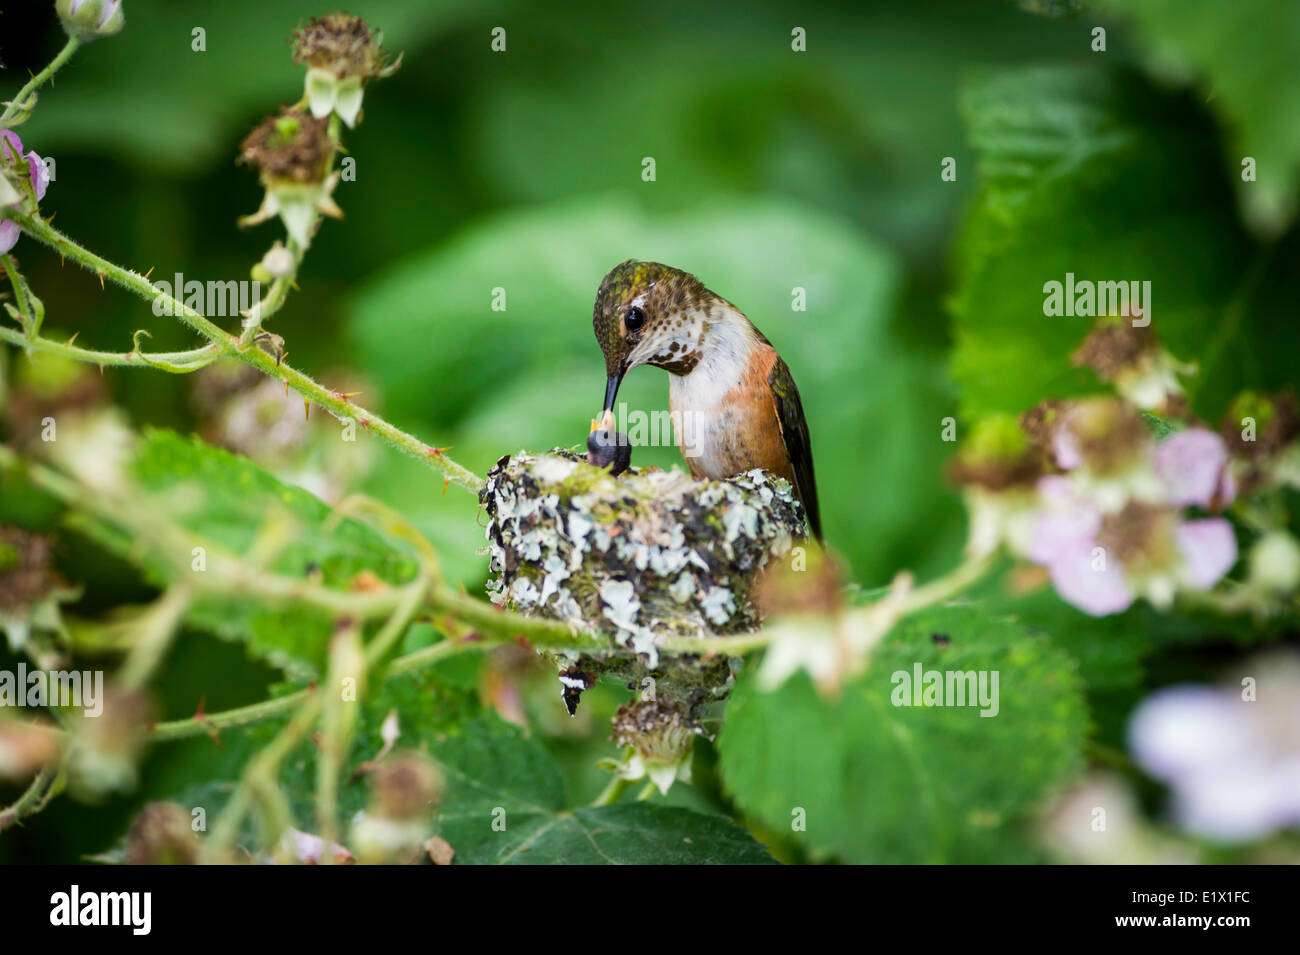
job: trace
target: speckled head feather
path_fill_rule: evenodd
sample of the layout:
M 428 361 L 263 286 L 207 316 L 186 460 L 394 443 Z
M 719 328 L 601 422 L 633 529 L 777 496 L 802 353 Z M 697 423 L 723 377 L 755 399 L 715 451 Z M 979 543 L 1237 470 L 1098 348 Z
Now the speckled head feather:
M 626 372 L 636 351 L 643 359 L 632 363 L 665 364 L 654 360 L 658 353 L 649 346 L 685 330 L 692 310 L 717 300 L 718 296 L 709 290 L 694 275 L 659 263 L 628 260 L 613 268 L 604 278 L 598 290 L 593 315 L 593 328 L 605 358 L 607 374 L 611 380 Z M 644 314 L 644 323 L 638 328 L 629 328 L 628 313 L 635 307 Z

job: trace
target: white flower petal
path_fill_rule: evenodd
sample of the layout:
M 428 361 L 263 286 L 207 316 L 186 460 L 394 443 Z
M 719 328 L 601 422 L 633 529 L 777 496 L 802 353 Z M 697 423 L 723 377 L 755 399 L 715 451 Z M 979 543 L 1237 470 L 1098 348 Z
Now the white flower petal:
M 318 68 L 312 68 L 307 71 L 305 83 L 305 92 L 309 102 L 310 111 L 315 118 L 320 119 L 329 115 L 335 108 L 339 93 L 337 79 L 332 72 Z
M 337 100 L 333 108 L 348 127 L 353 128 L 362 105 L 363 95 L 363 89 L 360 77 L 350 77 L 339 82 L 337 86 Z

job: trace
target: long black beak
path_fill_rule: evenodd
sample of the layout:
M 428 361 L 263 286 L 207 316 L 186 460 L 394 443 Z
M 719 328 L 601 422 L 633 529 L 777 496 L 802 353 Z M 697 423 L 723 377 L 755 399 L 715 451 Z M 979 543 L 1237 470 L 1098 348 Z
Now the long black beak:
M 607 412 L 612 412 L 614 408 L 614 403 L 622 380 L 626 372 L 625 370 L 620 370 L 617 374 L 608 378 L 604 402 L 604 410 Z

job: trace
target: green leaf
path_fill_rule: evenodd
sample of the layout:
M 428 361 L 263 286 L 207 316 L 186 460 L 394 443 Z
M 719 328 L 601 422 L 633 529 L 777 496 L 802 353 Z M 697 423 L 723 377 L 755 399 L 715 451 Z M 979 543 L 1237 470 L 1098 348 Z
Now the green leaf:
M 138 486 L 157 510 L 158 518 L 194 534 L 195 546 L 217 545 L 236 555 L 246 555 L 272 518 L 288 519 L 292 530 L 266 566 L 267 571 L 299 579 L 316 573 L 322 586 L 344 590 L 357 574 L 366 570 L 393 586 L 413 579 L 416 569 L 414 558 L 367 525 L 345 518 L 328 530 L 324 525 L 332 509 L 305 490 L 285 485 L 246 459 L 169 431 L 151 431 L 143 438 L 131 469 Z M 223 637 L 244 642 L 254 654 L 300 677 L 320 673 L 328 637 L 336 623 L 328 612 L 305 605 L 262 606 L 238 595 L 201 596 L 187 613 L 187 623 Z M 143 560 L 147 574 L 163 586 L 177 573 L 173 565 L 141 554 L 128 535 L 100 535 L 101 542 L 130 560 Z
M 457 862 L 503 864 L 767 864 L 773 861 L 753 837 L 728 819 L 684 809 L 641 803 L 565 810 L 563 785 L 558 767 L 538 742 L 524 737 L 518 730 L 493 717 L 470 726 L 464 734 L 435 744 L 432 749 L 449 777 L 448 795 L 439 811 L 439 833 L 454 847 Z
M 1300 58 L 1300 6 L 1291 0 L 1254 0 L 1246 5 L 1211 0 L 1108 0 L 1107 6 L 1136 25 L 1146 47 L 1146 59 L 1152 72 L 1163 80 L 1194 81 L 1209 110 L 1221 121 L 1228 144 L 1222 158 L 1234 183 L 1247 220 L 1266 236 L 1278 235 L 1294 218 L 1300 173 L 1300 76 L 1294 66 Z M 1256 181 L 1242 180 L 1243 157 L 1255 159 Z
M 771 693 L 760 692 L 752 679 L 740 679 L 719 741 L 723 780 L 743 809 L 815 854 L 862 863 L 917 863 L 957 861 L 1000 846 L 1025 816 L 1079 769 L 1087 715 L 1075 666 L 1063 652 L 1010 619 L 992 616 L 972 605 L 926 611 L 897 628 L 876 650 L 865 673 L 844 687 L 839 700 L 822 700 L 802 673 Z M 925 671 L 995 671 L 999 674 L 997 716 L 982 717 L 980 707 L 893 705 L 899 672 L 911 676 L 917 664 Z M 1008 858 L 1023 859 L 1024 848 L 1015 840 L 1006 844 Z M 801 809 L 807 829 L 790 831 Z
M 447 783 L 445 796 L 430 821 L 455 850 L 458 864 L 618 863 L 623 864 L 770 864 L 773 860 L 749 833 L 725 817 L 646 803 L 567 809 L 560 769 L 540 743 L 492 713 L 483 711 L 474 691 L 446 679 L 441 667 L 400 676 L 370 688 L 364 696 L 357 734 L 343 770 L 337 822 L 345 838 L 352 818 L 368 804 L 369 776 L 354 772 L 382 749 L 381 726 L 388 713 L 396 709 L 401 733 L 397 749 L 423 749 L 441 764 Z M 202 805 L 210 822 L 220 813 L 244 764 L 256 749 L 269 743 L 285 724 L 282 718 L 251 727 L 224 731 L 218 764 L 212 766 L 211 743 L 198 739 L 188 745 L 200 751 L 150 783 L 154 794 L 180 793 L 176 800 L 188 809 Z M 305 832 L 319 832 L 315 803 L 316 746 L 307 740 L 287 756 L 278 779 L 288 799 L 294 826 Z M 241 830 L 241 839 L 250 847 L 258 845 L 258 827 L 249 819 Z M 193 767 L 203 765 L 207 774 L 197 780 Z
M 1188 386 L 1194 407 L 1206 417 L 1218 416 L 1235 390 L 1252 380 L 1270 387 L 1284 383 L 1290 374 L 1277 356 L 1258 354 L 1253 323 L 1261 320 L 1238 296 L 1253 252 L 1237 221 L 1211 126 L 1188 100 L 1154 91 L 1134 75 L 1105 73 L 1102 67 L 1056 67 L 1011 70 L 986 76 L 966 87 L 963 104 L 972 139 L 981 155 L 979 192 L 960 240 L 958 288 L 950 306 L 955 320 L 954 374 L 962 388 L 962 409 L 972 417 L 989 411 L 1019 412 L 1044 398 L 1073 396 L 1101 387 L 1089 370 L 1071 367 L 1070 357 L 1094 323 L 1091 318 L 1044 315 L 1045 282 L 1075 280 L 1151 282 L 1151 327 L 1171 354 L 1183 360 L 1203 357 L 1201 373 Z

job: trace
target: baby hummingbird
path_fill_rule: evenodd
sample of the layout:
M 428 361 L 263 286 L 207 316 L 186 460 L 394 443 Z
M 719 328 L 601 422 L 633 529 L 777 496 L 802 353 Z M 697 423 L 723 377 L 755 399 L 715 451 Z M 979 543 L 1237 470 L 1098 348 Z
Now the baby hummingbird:
M 678 446 L 693 476 L 720 480 L 757 467 L 790 480 L 801 501 L 814 536 L 822 538 L 809 433 L 797 388 L 789 369 L 771 344 L 735 306 L 704 286 L 694 275 L 661 264 L 629 260 L 615 267 L 604 278 L 597 293 L 593 319 L 594 332 L 604 355 L 607 374 L 603 425 L 610 426 L 618 389 L 628 370 L 647 363 L 670 373 L 669 402 Z

